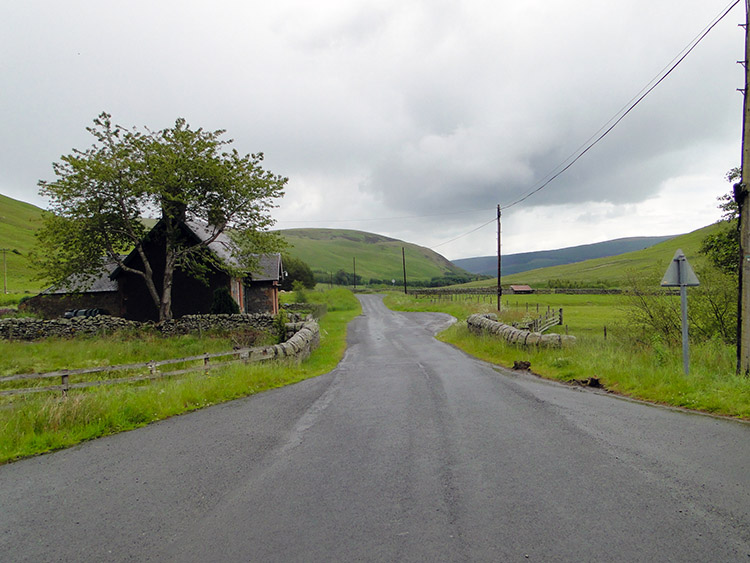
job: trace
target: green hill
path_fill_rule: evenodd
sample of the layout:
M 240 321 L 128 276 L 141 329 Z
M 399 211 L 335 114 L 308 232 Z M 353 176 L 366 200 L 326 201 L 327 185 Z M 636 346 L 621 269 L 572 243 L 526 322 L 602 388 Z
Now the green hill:
M 37 292 L 42 288 L 41 283 L 32 279 L 34 274 L 27 257 L 35 242 L 34 232 L 41 226 L 41 216 L 42 210 L 36 206 L 13 199 L 0 194 L 0 248 L 5 249 L 6 265 L 2 263 L 3 252 L 0 252 L 0 282 L 5 285 L 5 267 L 7 267 L 7 289 L 9 293 Z
M 290 244 L 289 253 L 307 262 L 313 270 L 322 273 L 334 273 L 339 270 L 351 272 L 355 257 L 357 274 L 365 280 L 375 279 L 403 281 L 401 247 L 405 247 L 407 276 L 410 281 L 428 281 L 434 278 L 452 275 L 464 276 L 469 274 L 432 250 L 416 245 L 380 235 L 358 231 L 334 229 L 291 229 L 279 231 Z M 549 280 L 563 280 L 567 282 L 615 287 L 623 285 L 628 271 L 662 274 L 677 248 L 681 248 L 694 266 L 699 266 L 706 259 L 697 253 L 700 243 L 706 235 L 720 228 L 714 224 L 645 249 L 609 257 L 539 269 L 503 276 L 503 284 L 521 283 L 539 287 L 547 286 Z M 35 242 L 34 233 L 41 225 L 41 208 L 0 195 L 0 249 L 4 248 L 7 268 L 7 290 L 14 294 L 40 291 L 43 285 L 33 279 L 34 272 L 27 257 Z M 5 280 L 1 251 L 0 253 L 0 284 Z M 470 285 L 494 285 L 495 281 L 485 280 Z
M 320 229 L 291 229 L 279 231 L 290 245 L 289 254 L 306 262 L 314 272 L 328 274 L 343 270 L 350 273 L 354 266 L 353 262 L 356 257 L 356 272 L 366 283 L 371 279 L 386 280 L 386 284 L 395 279 L 397 283 L 403 283 L 402 246 L 405 250 L 407 279 L 411 281 L 428 281 L 434 278 L 453 274 L 464 276 L 470 275 L 464 270 L 456 266 L 439 254 L 427 248 L 380 235 L 352 230 L 318 228 Z
M 643 249 L 654 245 L 674 237 L 675 236 L 659 236 L 657 237 L 631 237 L 553 250 L 536 251 L 512 254 L 503 256 L 503 262 L 502 266 L 504 275 L 510 275 L 531 270 L 550 267 L 617 255 Z M 453 260 L 454 264 L 470 272 L 478 274 L 496 276 L 497 272 L 497 255 Z
M 580 262 L 532 270 L 501 277 L 503 284 L 526 284 L 536 287 L 546 287 L 550 280 L 560 280 L 590 287 L 601 285 L 608 287 L 620 287 L 625 285 L 629 272 L 645 275 L 663 275 L 676 250 L 681 248 L 694 268 L 704 263 L 706 258 L 698 253 L 701 242 L 705 237 L 720 228 L 720 224 L 714 224 L 683 235 L 680 235 L 645 249 L 608 257 L 594 259 Z M 496 277 L 494 282 L 490 280 L 479 282 L 472 282 L 471 286 L 492 286 L 496 281 Z

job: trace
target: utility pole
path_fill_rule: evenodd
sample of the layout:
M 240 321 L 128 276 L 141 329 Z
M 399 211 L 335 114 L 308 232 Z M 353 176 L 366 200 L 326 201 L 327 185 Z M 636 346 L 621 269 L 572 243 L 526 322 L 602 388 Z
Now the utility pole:
M 403 267 L 404 289 L 404 293 L 406 296 L 407 292 L 407 277 L 406 272 L 405 253 L 405 249 L 402 245 L 402 259 Z
M 750 183 L 750 102 L 748 98 L 750 83 L 750 0 L 746 0 L 745 42 L 745 58 L 743 62 L 745 74 L 742 141 L 741 182 L 734 185 L 734 197 L 739 209 L 740 253 L 738 313 L 737 340 L 737 374 L 750 374 L 750 201 L 747 196 Z
M 502 289 L 501 284 L 501 207 L 498 203 L 497 208 L 497 310 L 500 311 L 501 309 Z
M 353 257 L 353 284 L 354 290 L 356 290 L 357 282 L 356 277 L 356 257 Z

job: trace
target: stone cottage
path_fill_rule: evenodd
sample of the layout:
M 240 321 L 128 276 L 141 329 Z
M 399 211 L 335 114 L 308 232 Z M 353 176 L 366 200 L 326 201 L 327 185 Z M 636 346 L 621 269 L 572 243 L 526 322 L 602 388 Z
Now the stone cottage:
M 179 268 L 175 270 L 172 291 L 172 310 L 175 318 L 190 314 L 209 314 L 215 290 L 222 287 L 227 288 L 243 313 L 267 312 L 275 314 L 279 311 L 278 297 L 279 285 L 283 278 L 283 267 L 279 253 L 257 255 L 257 268 L 241 277 L 233 276 L 225 266 L 236 265 L 230 238 L 224 232 L 206 246 L 214 259 L 207 265 L 203 281 Z M 145 282 L 140 276 L 128 272 L 114 264 L 106 273 L 83 291 L 73 291 L 63 288 L 48 288 L 39 295 L 26 301 L 22 307 L 48 318 L 57 317 L 72 309 L 101 309 L 113 315 L 139 321 L 158 320 L 158 311 L 150 296 Z M 165 261 L 162 223 L 158 222 L 147 234 L 143 241 L 143 247 L 154 272 L 154 279 L 157 289 L 160 293 Z M 193 220 L 186 220 L 179 225 L 186 243 L 198 244 L 211 239 L 214 233 L 209 225 Z M 143 263 L 135 249 L 124 260 L 125 265 L 141 270 Z

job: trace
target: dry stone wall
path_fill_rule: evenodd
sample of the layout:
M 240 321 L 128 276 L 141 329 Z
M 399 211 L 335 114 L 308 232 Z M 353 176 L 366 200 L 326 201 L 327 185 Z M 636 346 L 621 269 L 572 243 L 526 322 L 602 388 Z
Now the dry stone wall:
M 301 325 L 291 338 L 280 344 L 273 346 L 275 356 L 293 358 L 299 361 L 306 359 L 311 353 L 315 349 L 319 346 L 320 340 L 319 324 L 313 320 L 309 320 Z
M 467 324 L 470 331 L 476 334 L 488 333 L 499 337 L 510 343 L 522 346 L 534 346 L 557 347 L 574 344 L 576 340 L 574 336 L 555 334 L 544 334 L 522 330 L 499 322 L 497 320 L 497 316 L 493 314 L 473 314 L 467 320 Z
M 103 315 L 92 317 L 76 317 L 68 319 L 62 318 L 47 320 L 32 318 L 14 318 L 0 319 L 0 339 L 32 341 L 52 337 L 72 337 L 83 335 L 109 334 L 116 331 L 137 329 L 148 326 L 166 335 L 191 334 L 217 330 L 236 330 L 250 327 L 260 330 L 271 330 L 273 326 L 274 316 L 268 313 L 256 314 L 212 315 L 189 315 L 170 321 L 158 324 L 136 322 L 113 316 Z

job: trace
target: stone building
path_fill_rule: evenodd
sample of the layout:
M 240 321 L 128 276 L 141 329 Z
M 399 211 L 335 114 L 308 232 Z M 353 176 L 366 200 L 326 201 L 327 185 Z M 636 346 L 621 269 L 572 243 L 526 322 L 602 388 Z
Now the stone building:
M 215 291 L 219 288 L 227 288 L 243 313 L 266 312 L 276 314 L 279 309 L 278 297 L 279 285 L 283 278 L 283 267 L 279 253 L 258 255 L 256 269 L 240 277 L 231 273 L 232 267 L 237 265 L 232 249 L 232 241 L 223 232 L 207 245 L 212 260 L 204 261 L 205 270 L 201 280 L 179 267 L 175 269 L 172 290 L 172 311 L 175 318 L 191 314 L 209 314 Z M 158 311 L 141 276 L 126 271 L 114 263 L 104 274 L 85 289 L 74 291 L 64 288 L 50 288 L 23 303 L 23 308 L 49 318 L 61 316 L 67 311 L 75 309 L 101 309 L 113 315 L 139 321 L 158 320 Z M 163 223 L 159 221 L 147 234 L 143 241 L 143 247 L 154 273 L 153 278 L 158 292 L 161 293 L 165 263 Z M 186 220 L 180 224 L 181 234 L 186 244 L 198 244 L 210 240 L 215 234 L 210 226 L 194 220 Z M 123 259 L 125 265 L 137 269 L 143 269 L 143 262 L 135 250 Z M 76 279 L 67 286 L 77 287 Z

